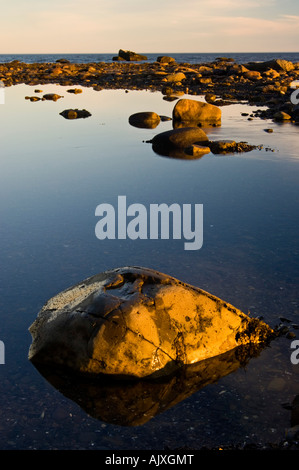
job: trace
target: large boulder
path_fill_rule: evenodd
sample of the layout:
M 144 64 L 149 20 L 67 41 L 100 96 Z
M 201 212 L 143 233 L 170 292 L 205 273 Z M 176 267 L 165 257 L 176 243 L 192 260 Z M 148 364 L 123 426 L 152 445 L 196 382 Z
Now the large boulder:
M 173 108 L 173 121 L 191 122 L 204 124 L 221 125 L 221 109 L 214 105 L 207 103 L 195 100 L 189 99 L 180 99 Z
M 265 323 L 255 318 L 250 317 L 231 305 L 204 291 L 169 276 L 150 269 L 135 267 L 127 267 L 108 271 L 89 278 L 51 298 L 44 306 L 29 329 L 33 339 L 29 352 L 29 359 L 36 364 L 63 366 L 73 371 L 92 376 L 102 374 L 117 377 L 145 378 L 167 375 L 183 365 L 192 364 L 224 353 L 242 345 L 263 343 L 273 335 L 273 330 Z
M 284 72 L 288 72 L 294 70 L 295 67 L 293 62 L 282 59 L 275 59 L 271 60 L 262 62 L 253 62 L 246 64 L 245 64 L 247 68 L 251 70 L 262 71 L 262 72 L 270 69 L 273 69 L 279 72 L 284 71 Z

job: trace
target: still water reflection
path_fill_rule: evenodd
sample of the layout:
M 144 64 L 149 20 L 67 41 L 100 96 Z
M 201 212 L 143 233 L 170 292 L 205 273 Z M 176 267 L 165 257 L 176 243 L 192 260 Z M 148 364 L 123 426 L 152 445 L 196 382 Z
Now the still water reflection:
M 262 316 L 272 327 L 280 323 L 280 317 L 288 318 L 290 330 L 298 337 L 299 312 L 298 301 L 298 127 L 254 119 L 250 121 L 240 113 L 253 111 L 243 104 L 223 107 L 222 127 L 207 130 L 211 139 L 234 139 L 265 147 L 246 154 L 219 156 L 208 154 L 197 160 L 166 159 L 154 153 L 148 141 L 155 135 L 172 127 L 171 121 L 163 121 L 154 130 L 132 127 L 128 121 L 129 115 L 142 111 L 151 111 L 170 117 L 175 103 L 164 101 L 160 93 L 113 91 L 95 91 L 87 88 L 77 95 L 68 93 L 67 88 L 50 85 L 41 87 L 44 93 L 56 92 L 64 97 L 56 101 L 29 102 L 24 96 L 33 96 L 35 88 L 22 85 L 5 89 L 5 105 L 0 105 L 1 138 L 0 209 L 1 262 L 0 339 L 5 345 L 5 364 L 0 364 L 1 392 L 0 448 L 5 449 L 144 449 L 176 448 L 185 445 L 194 447 L 224 445 L 233 442 L 275 442 L 281 440 L 290 424 L 290 411 L 284 404 L 291 402 L 299 392 L 299 366 L 291 363 L 290 339 L 282 337 L 242 367 L 180 399 L 170 398 L 176 402 L 137 426 L 127 427 L 94 414 L 97 410 L 92 401 L 87 406 L 67 393 L 63 394 L 28 362 L 27 355 L 31 340 L 28 329 L 42 306 L 51 296 L 93 274 L 119 266 L 138 265 L 153 268 L 200 287 L 229 302 L 246 313 Z M 98 240 L 95 235 L 95 208 L 105 202 L 116 206 L 118 195 L 126 195 L 128 203 L 140 203 L 146 206 L 153 203 L 204 204 L 204 234 L 202 249 L 192 252 L 184 251 L 182 240 Z M 69 108 L 87 109 L 92 115 L 86 119 L 68 120 L 59 114 Z M 270 135 L 263 130 L 270 126 L 275 131 Z M 107 389 L 109 400 L 117 396 Z M 164 405 L 158 394 L 158 407 Z

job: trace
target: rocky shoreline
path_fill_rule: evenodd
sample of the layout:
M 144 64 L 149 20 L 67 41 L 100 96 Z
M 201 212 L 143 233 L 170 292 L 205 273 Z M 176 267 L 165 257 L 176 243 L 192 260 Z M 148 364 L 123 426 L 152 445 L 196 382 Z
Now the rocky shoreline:
M 237 102 L 245 102 L 253 106 L 262 106 L 266 108 L 256 113 L 258 117 L 290 122 L 299 124 L 299 105 L 291 101 L 291 95 L 294 90 L 291 86 L 292 82 L 299 80 L 299 64 L 279 59 L 258 63 L 238 64 L 228 58 L 219 58 L 213 62 L 197 64 L 177 63 L 170 57 L 158 57 L 157 61 L 153 63 L 114 59 L 111 63 L 102 62 L 83 64 L 71 63 L 65 59 L 61 59 L 54 63 L 25 63 L 15 60 L 11 62 L 0 64 L 0 80 L 6 87 L 19 84 L 25 84 L 33 86 L 47 84 L 58 84 L 64 86 L 78 86 L 91 87 L 95 90 L 114 89 L 160 91 L 168 101 L 176 98 L 178 94 L 204 95 L 207 102 L 218 106 L 222 106 Z

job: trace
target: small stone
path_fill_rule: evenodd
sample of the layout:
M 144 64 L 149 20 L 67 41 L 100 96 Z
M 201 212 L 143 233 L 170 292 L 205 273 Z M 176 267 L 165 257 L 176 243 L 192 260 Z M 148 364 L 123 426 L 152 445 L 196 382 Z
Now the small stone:
M 56 101 L 61 98 L 63 98 L 63 96 L 53 93 L 51 93 L 43 95 L 43 97 L 45 100 L 49 100 Z
M 76 88 L 74 89 L 70 89 L 66 91 L 69 93 L 77 94 L 82 93 L 82 89 Z
M 291 120 L 291 116 L 285 112 L 283 111 L 278 111 L 278 112 L 274 114 L 274 120 L 279 121 L 284 121 Z
M 153 129 L 157 127 L 161 120 L 159 115 L 157 113 L 153 112 L 141 112 L 133 114 L 129 118 L 129 122 L 132 126 L 140 128 L 148 128 Z
M 200 157 L 211 152 L 210 148 L 206 146 L 203 146 L 194 144 L 192 145 L 186 149 L 186 153 L 195 157 Z

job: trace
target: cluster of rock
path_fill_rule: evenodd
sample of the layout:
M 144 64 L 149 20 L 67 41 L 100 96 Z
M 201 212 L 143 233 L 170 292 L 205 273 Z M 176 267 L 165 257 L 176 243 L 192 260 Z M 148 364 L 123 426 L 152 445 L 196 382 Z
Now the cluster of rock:
M 154 152 L 163 156 L 169 156 L 174 158 L 193 159 L 201 158 L 202 156 L 211 152 L 215 154 L 222 154 L 246 152 L 253 150 L 256 146 L 251 145 L 246 142 L 237 142 L 233 140 L 225 141 L 210 141 L 206 133 L 203 129 L 212 126 L 220 126 L 222 113 L 220 108 L 212 104 L 200 101 L 183 98 L 177 101 L 173 109 L 172 117 L 173 125 L 173 129 L 157 134 L 151 141 Z M 135 127 L 155 129 L 162 120 L 166 120 L 164 116 L 160 116 L 155 112 L 140 112 L 134 114 L 129 117 L 129 123 Z
M 298 121 L 298 113 L 294 111 L 295 106 L 290 103 L 291 83 L 299 78 L 299 64 L 279 59 L 271 61 L 259 63 L 237 64 L 226 58 L 220 58 L 214 62 L 201 64 L 177 64 L 173 58 L 162 56 L 152 63 L 128 60 L 82 64 L 75 64 L 62 61 L 51 63 L 28 64 L 16 61 L 0 65 L 0 80 L 7 86 L 23 83 L 34 85 L 40 85 L 50 83 L 55 83 L 65 86 L 75 86 L 80 85 L 92 87 L 96 90 L 107 89 L 145 89 L 161 91 L 166 87 L 174 91 L 197 95 L 207 95 L 210 102 L 220 105 L 235 101 L 245 101 L 257 105 L 265 105 L 269 108 L 267 117 L 271 117 L 280 112 L 284 112 L 291 117 L 290 121 Z M 134 57 L 135 52 L 129 56 Z

